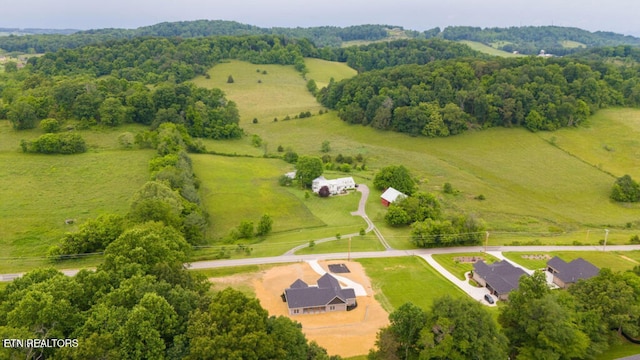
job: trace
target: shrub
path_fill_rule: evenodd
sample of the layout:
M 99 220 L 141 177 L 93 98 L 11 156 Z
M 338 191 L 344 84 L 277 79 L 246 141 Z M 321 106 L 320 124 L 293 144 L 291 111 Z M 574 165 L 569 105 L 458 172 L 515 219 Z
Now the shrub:
M 36 153 L 51 154 L 69 154 L 84 153 L 87 149 L 85 141 L 79 134 L 73 133 L 54 134 L 50 133 L 41 136 L 37 139 L 30 142 L 22 142 L 21 145 L 23 151 Z
M 636 234 L 636 235 L 631 236 L 630 240 L 630 244 L 640 244 L 640 236 Z
M 449 182 L 445 182 L 443 186 L 443 192 L 447 194 L 453 194 L 454 192 L 454 190 L 452 186 Z
M 329 187 L 325 185 L 320 188 L 318 194 L 319 196 L 324 198 L 329 197 L 330 193 L 330 191 Z
M 229 74 L 227 81 L 227 83 L 234 83 L 234 79 L 231 74 L 230 76 Z
M 61 126 L 57 119 L 50 118 L 46 118 L 48 119 L 43 119 L 40 123 L 40 128 L 46 133 L 55 133 L 59 131 L 60 131 Z
M 258 123 L 258 119 L 256 118 L 255 117 L 252 121 L 253 124 L 257 124 Z

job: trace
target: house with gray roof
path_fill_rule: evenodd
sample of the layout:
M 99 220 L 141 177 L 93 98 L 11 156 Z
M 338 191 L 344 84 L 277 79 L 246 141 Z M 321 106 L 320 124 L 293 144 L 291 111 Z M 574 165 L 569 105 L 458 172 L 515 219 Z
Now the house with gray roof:
M 565 288 L 581 279 L 588 279 L 597 276 L 600 270 L 595 266 L 582 258 L 578 258 L 568 263 L 556 256 L 547 262 L 547 271 L 553 275 L 553 283 L 557 285 L 561 288 Z
M 308 314 L 350 310 L 356 307 L 356 297 L 354 289 L 350 288 L 343 289 L 336 278 L 326 272 L 317 282 L 317 286 L 311 286 L 299 279 L 290 285 L 284 292 L 283 300 L 287 302 L 290 315 Z
M 520 278 L 523 276 L 528 276 L 528 274 L 521 268 L 514 266 L 506 260 L 504 260 L 491 264 L 487 264 L 483 261 L 477 261 L 473 266 L 473 278 L 479 285 L 487 287 L 491 293 L 495 295 L 501 300 L 507 300 L 509 293 L 513 290 L 518 288 Z

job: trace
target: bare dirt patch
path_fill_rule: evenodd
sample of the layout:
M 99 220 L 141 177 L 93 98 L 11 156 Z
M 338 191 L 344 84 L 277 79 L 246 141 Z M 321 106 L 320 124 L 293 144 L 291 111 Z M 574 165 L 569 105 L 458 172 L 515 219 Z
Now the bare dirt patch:
M 264 308 L 268 310 L 270 315 L 283 315 L 301 323 L 303 332 L 309 340 L 314 340 L 328 351 L 329 355 L 339 355 L 345 357 L 368 354 L 369 349 L 374 348 L 377 330 L 388 325 L 388 314 L 375 299 L 371 284 L 361 265 L 355 262 L 345 262 L 351 272 L 340 275 L 362 284 L 367 292 L 367 296 L 357 297 L 358 307 L 352 311 L 344 312 L 332 312 L 320 314 L 308 314 L 293 316 L 289 316 L 287 305 L 280 297 L 285 288 L 289 287 L 296 279 L 301 279 L 309 284 L 315 284 L 320 275 L 313 271 L 307 263 L 297 263 L 285 266 L 276 267 L 259 273 L 252 281 L 256 296 Z M 319 264 L 328 272 L 328 264 L 345 263 L 344 261 L 320 261 Z

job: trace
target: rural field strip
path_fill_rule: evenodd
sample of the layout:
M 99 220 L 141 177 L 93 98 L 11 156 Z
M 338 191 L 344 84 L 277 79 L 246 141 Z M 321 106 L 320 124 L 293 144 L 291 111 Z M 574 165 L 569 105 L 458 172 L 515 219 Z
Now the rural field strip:
M 356 282 L 345 277 L 333 274 L 332 276 L 341 282 L 354 289 L 356 296 L 367 296 L 367 293 L 364 287 L 360 284 Z M 319 264 L 317 260 L 309 260 L 306 261 L 313 270 L 320 275 L 323 275 L 327 273 Z
M 185 268 L 194 270 L 253 265 L 287 263 L 303 262 L 313 260 L 337 260 L 367 258 L 378 258 L 412 256 L 420 256 L 425 255 L 473 252 L 483 252 L 484 247 L 478 246 L 472 247 L 438 248 L 426 249 L 375 251 L 364 252 L 316 254 L 308 255 L 284 255 L 272 257 L 218 260 L 201 261 L 185 264 Z M 602 246 L 491 246 L 486 249 L 493 252 L 541 252 L 564 251 L 603 251 Z M 640 250 L 640 245 L 608 245 L 605 251 L 636 251 Z M 21 272 L 17 274 L 0 274 L 0 281 L 10 281 L 23 275 Z M 77 273 L 79 269 L 60 270 L 65 274 L 71 276 Z

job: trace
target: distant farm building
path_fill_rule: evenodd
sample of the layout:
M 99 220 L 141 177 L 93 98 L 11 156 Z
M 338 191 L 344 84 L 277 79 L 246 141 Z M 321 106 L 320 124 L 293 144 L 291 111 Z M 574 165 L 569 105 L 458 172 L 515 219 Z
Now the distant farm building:
M 294 180 L 296 177 L 296 171 L 291 171 L 293 172 L 288 172 L 284 174 L 287 178 Z
M 507 300 L 509 293 L 513 290 L 518 288 L 520 277 L 529 275 L 522 269 L 514 266 L 506 260 L 504 260 L 491 264 L 487 264 L 483 261 L 476 262 L 473 266 L 473 278 L 479 285 L 484 286 L 488 289 L 501 300 Z
M 388 207 L 390 204 L 395 202 L 396 201 L 407 197 L 407 195 L 391 187 L 389 187 L 381 196 L 381 202 L 384 206 Z
M 284 291 L 283 298 L 287 303 L 290 315 L 309 314 L 350 310 L 357 307 L 355 291 L 351 288 L 342 289 L 337 279 L 326 272 L 317 282 L 317 286 L 310 286 L 303 281 L 299 279 L 294 282 Z
M 317 194 L 323 186 L 327 186 L 330 192 L 330 194 L 334 195 L 342 193 L 348 190 L 355 189 L 356 185 L 355 181 L 352 177 L 348 177 L 328 180 L 324 176 L 320 176 L 312 181 L 312 191 Z
M 576 259 L 568 263 L 556 256 L 547 262 L 547 271 L 553 275 L 553 283 L 557 285 L 561 288 L 565 288 L 581 279 L 588 279 L 597 276 L 599 272 L 599 268 L 581 258 Z

